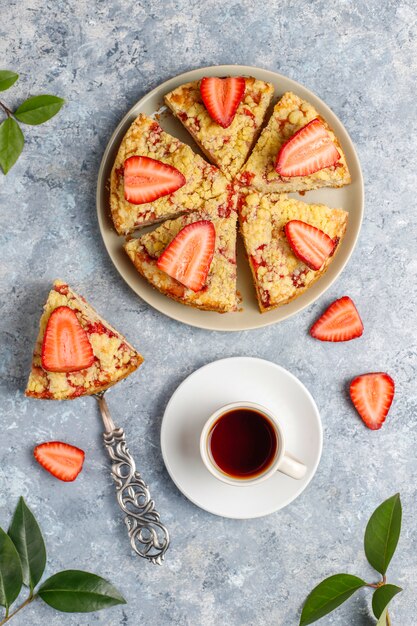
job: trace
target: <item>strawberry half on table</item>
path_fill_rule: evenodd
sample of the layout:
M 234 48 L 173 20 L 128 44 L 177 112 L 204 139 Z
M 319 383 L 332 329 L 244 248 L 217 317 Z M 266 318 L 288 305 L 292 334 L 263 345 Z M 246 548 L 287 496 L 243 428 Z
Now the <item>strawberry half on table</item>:
M 66 443 L 57 441 L 53 441 L 38 445 L 34 450 L 34 457 L 41 466 L 55 477 L 62 481 L 67 482 L 74 481 L 81 471 L 84 463 L 85 455 L 84 451 L 76 447 Z
M 57 280 L 50 292 L 40 322 L 40 329 L 35 347 L 31 370 L 25 394 L 38 399 L 73 399 L 80 396 L 94 394 L 104 390 L 127 376 L 139 367 L 143 360 L 140 354 L 81 297 L 71 290 L 68 284 Z
M 360 416 L 367 427 L 373 430 L 379 430 L 384 423 L 389 411 L 394 397 L 395 389 L 395 384 L 393 379 L 386 373 L 379 372 L 363 374 L 357 377 L 350 383 L 350 395 L 353 403 Z
M 245 79 L 242 77 L 230 77 L 226 78 L 210 77 L 205 77 L 201 80 L 200 87 L 200 91 L 203 102 L 211 118 L 223 128 L 229 127 L 233 121 L 238 107 L 244 96 L 245 92 Z
M 311 336 L 322 341 L 338 342 L 351 340 L 360 337 L 363 333 L 364 328 L 362 321 L 354 303 L 350 297 L 345 296 L 332 303 L 324 313 L 315 323 L 310 330 Z

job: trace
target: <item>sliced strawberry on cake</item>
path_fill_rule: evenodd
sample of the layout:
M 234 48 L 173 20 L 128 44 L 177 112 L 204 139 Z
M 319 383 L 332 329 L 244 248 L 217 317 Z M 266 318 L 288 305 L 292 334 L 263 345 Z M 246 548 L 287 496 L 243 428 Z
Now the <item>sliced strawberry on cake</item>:
M 340 187 L 350 183 L 351 179 L 344 154 L 336 135 L 312 105 L 291 92 L 286 92 L 276 105 L 268 124 L 263 131 L 248 160 L 237 177 L 242 185 L 251 185 L 263 192 L 286 193 L 316 189 L 322 187 Z
M 384 423 L 389 411 L 394 397 L 395 389 L 395 384 L 393 379 L 388 374 L 381 372 L 363 374 L 357 377 L 350 383 L 350 395 L 353 403 L 360 416 L 367 427 L 373 430 L 379 430 Z
M 340 209 L 331 209 L 324 205 L 308 204 L 280 194 L 261 194 L 247 188 L 242 190 L 238 201 L 240 227 L 253 276 L 261 312 L 267 311 L 287 303 L 300 295 L 325 273 L 336 252 L 345 233 L 348 216 L 347 212 Z
M 149 203 L 157 199 L 173 193 L 186 184 L 186 179 L 180 171 L 173 167 L 155 159 L 143 156 L 132 156 L 125 160 L 124 167 L 124 187 L 125 199 L 129 202 L 136 205 Z
M 205 77 L 200 81 L 196 81 L 182 85 L 166 95 L 164 100 L 176 117 L 180 120 L 210 161 L 219 167 L 226 176 L 233 178 L 241 168 L 257 138 L 273 95 L 273 86 L 269 83 L 250 77 Z
M 53 288 L 49 294 L 40 323 L 40 329 L 35 347 L 31 371 L 25 394 L 40 399 L 71 399 L 84 395 L 90 395 L 106 389 L 126 377 L 140 366 L 143 360 L 140 354 L 126 341 L 124 337 L 102 319 L 86 301 L 75 293 L 65 282 L 55 281 Z
M 125 244 L 125 250 L 138 271 L 160 292 L 184 304 L 201 309 L 221 312 L 234 311 L 237 307 L 236 280 L 236 221 L 237 217 L 233 199 L 229 199 L 229 206 L 220 205 L 215 213 L 209 202 L 205 210 L 196 212 L 165 222 L 153 231 Z
M 129 128 L 121 143 L 110 177 L 110 205 L 112 218 L 118 234 L 127 234 L 136 229 L 201 208 L 208 200 L 225 192 L 229 183 L 219 170 L 194 153 L 192 149 L 164 131 L 156 121 L 141 114 Z

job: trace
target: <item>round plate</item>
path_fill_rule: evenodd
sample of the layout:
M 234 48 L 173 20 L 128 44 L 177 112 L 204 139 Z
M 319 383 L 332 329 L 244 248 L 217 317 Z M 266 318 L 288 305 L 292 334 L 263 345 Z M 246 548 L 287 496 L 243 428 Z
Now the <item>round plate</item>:
M 113 134 L 105 151 L 99 171 L 97 187 L 97 211 L 101 233 L 107 250 L 115 266 L 128 285 L 146 302 L 161 312 L 179 321 L 204 329 L 228 331 L 241 331 L 269 325 L 288 318 L 312 303 L 323 294 L 337 278 L 347 263 L 356 243 L 362 222 L 364 198 L 362 172 L 352 141 L 342 123 L 326 104 L 304 86 L 282 75 L 255 67 L 235 65 L 224 65 L 193 70 L 166 81 L 142 98 L 124 117 Z M 163 98 L 165 94 L 184 83 L 211 75 L 250 75 L 273 84 L 275 88 L 275 101 L 286 91 L 291 91 L 312 103 L 334 130 L 345 153 L 352 178 L 352 184 L 338 189 L 325 188 L 305 193 L 302 199 L 307 202 L 319 202 L 334 208 L 343 208 L 349 212 L 347 230 L 337 254 L 324 275 L 303 294 L 288 304 L 261 315 L 258 308 L 252 279 L 240 239 L 238 245 L 238 290 L 243 297 L 242 311 L 224 314 L 202 311 L 178 303 L 161 294 L 152 287 L 139 275 L 123 249 L 124 238 L 117 235 L 113 227 L 109 211 L 109 194 L 108 183 L 112 166 L 122 139 L 128 128 L 140 112 L 151 116 L 163 107 Z M 165 130 L 191 146 L 195 152 L 201 152 L 183 126 L 169 111 L 165 110 L 158 120 Z
M 182 493 L 196 505 L 214 514 L 230 518 L 245 519 L 265 516 L 286 506 L 302 493 L 315 474 L 322 453 L 322 428 L 318 409 L 310 393 L 295 376 L 283 368 L 271 362 L 256 358 L 244 357 L 233 357 L 213 362 L 194 372 L 175 391 L 166 408 L 161 429 L 161 445 L 164 461 L 171 478 Z M 279 419 L 285 433 L 287 450 L 308 467 L 304 479 L 296 480 L 278 472 L 263 482 L 252 486 L 231 486 L 218 480 L 207 470 L 200 456 L 199 447 L 200 434 L 204 424 L 210 415 L 223 405 L 238 401 L 252 401 L 269 408 Z

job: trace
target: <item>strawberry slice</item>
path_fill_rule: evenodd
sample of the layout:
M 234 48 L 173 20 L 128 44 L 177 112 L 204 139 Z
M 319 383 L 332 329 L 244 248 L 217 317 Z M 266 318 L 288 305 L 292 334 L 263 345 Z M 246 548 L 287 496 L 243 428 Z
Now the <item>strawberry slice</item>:
M 74 481 L 82 469 L 84 461 L 85 455 L 84 451 L 78 448 L 63 442 L 54 441 L 38 445 L 34 450 L 34 456 L 40 465 L 58 479 L 67 482 Z
M 370 373 L 361 375 L 352 380 L 350 387 L 350 394 L 353 404 L 367 427 L 373 430 L 380 429 L 385 420 L 391 406 L 393 400 L 395 389 L 395 384 L 393 379 L 386 373 L 378 372 L 376 373 Z
M 81 325 L 74 310 L 67 306 L 60 306 L 53 311 L 50 316 L 46 327 L 41 350 L 41 361 L 43 369 L 53 372 L 73 372 L 88 368 L 94 363 L 94 354 L 86 332 Z
M 281 148 L 278 154 L 275 166 L 276 171 L 283 177 L 306 176 L 337 163 L 340 159 L 340 155 L 333 141 L 324 124 L 317 117 L 294 134 Z
M 157 267 L 190 289 L 196 292 L 201 290 L 206 280 L 214 254 L 216 233 L 213 223 L 207 220 L 202 220 L 190 224 L 184 227 L 169 244 L 157 261 Z
M 291 220 L 285 226 L 285 233 L 292 250 L 296 256 L 308 266 L 311 270 L 319 270 L 327 259 L 333 254 L 337 243 L 321 230 L 309 224 L 299 220 Z
M 124 165 L 124 195 L 126 200 L 133 204 L 141 204 L 151 202 L 159 198 L 174 192 L 183 186 L 186 182 L 184 175 L 176 168 L 157 160 L 143 156 L 132 156 L 125 160 Z
M 362 321 L 354 304 L 350 297 L 345 296 L 333 302 L 319 319 L 315 323 L 310 330 L 311 336 L 322 341 L 329 341 L 334 342 L 347 341 L 361 336 L 364 328 Z
M 218 124 L 224 128 L 229 127 L 235 116 L 238 107 L 244 96 L 246 83 L 244 77 L 231 77 L 227 78 L 209 77 L 205 77 L 201 80 L 200 87 L 200 91 L 203 102 L 211 118 Z

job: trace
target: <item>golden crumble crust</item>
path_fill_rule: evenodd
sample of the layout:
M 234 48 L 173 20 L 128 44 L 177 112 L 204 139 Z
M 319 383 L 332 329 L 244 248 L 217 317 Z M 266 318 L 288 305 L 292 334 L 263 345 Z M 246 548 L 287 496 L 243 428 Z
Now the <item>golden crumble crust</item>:
M 42 399 L 54 399 L 58 400 L 71 399 L 84 395 L 91 395 L 104 390 L 118 382 L 137 369 L 143 361 L 142 357 L 126 340 L 122 335 L 100 317 L 90 305 L 80 296 L 73 292 L 69 286 L 60 280 L 56 280 L 48 296 L 40 322 L 39 332 L 35 346 L 31 370 L 25 394 L 26 396 Z M 95 360 L 90 367 L 80 371 L 67 373 L 55 372 L 50 372 L 43 369 L 41 361 L 41 348 L 47 323 L 52 312 L 59 306 L 67 306 L 74 310 L 81 325 L 86 332 L 93 349 Z
M 235 311 L 237 307 L 236 278 L 236 227 L 237 223 L 236 198 L 231 197 L 227 211 L 221 204 L 215 211 L 213 206 L 207 207 L 203 210 L 185 215 L 173 220 L 166 221 L 153 231 L 126 243 L 124 247 L 126 252 L 136 268 L 148 281 L 154 287 L 162 293 L 179 302 L 200 309 L 221 312 Z M 201 291 L 195 292 L 189 289 L 156 267 L 157 260 L 167 246 L 183 227 L 191 223 L 207 219 L 213 222 L 216 233 L 215 251 L 205 285 Z
M 245 77 L 245 94 L 237 109 L 234 119 L 228 128 L 224 128 L 212 120 L 202 100 L 200 92 L 200 81 L 195 81 L 182 85 L 165 96 L 165 101 L 176 117 L 180 120 L 210 161 L 220 168 L 230 180 L 236 175 L 245 162 L 252 147 L 256 140 L 274 92 L 272 84 L 250 77 Z
M 284 229 L 287 222 L 296 219 L 308 223 L 323 231 L 337 242 L 336 254 L 346 229 L 348 213 L 340 209 L 332 209 L 320 204 L 308 204 L 281 194 L 261 194 L 251 189 L 242 189 L 238 202 L 240 227 L 254 280 L 261 312 L 267 311 L 287 303 L 302 294 L 319 278 L 325 273 L 334 256 L 330 256 L 319 271 L 313 271 L 295 256 L 287 240 Z
M 165 132 L 156 121 L 144 115 L 140 114 L 131 125 L 121 143 L 110 177 L 110 205 L 113 222 L 118 233 L 126 235 L 134 230 L 202 207 L 207 201 L 224 193 L 229 182 L 218 169 L 193 152 L 191 148 Z M 123 177 L 125 159 L 135 155 L 149 157 L 175 167 L 185 176 L 186 183 L 176 191 L 151 202 L 137 205 L 125 201 Z
M 303 100 L 292 92 L 286 92 L 275 106 L 268 124 L 262 132 L 247 162 L 242 169 L 238 177 L 239 181 L 244 185 L 249 185 L 265 193 L 286 193 L 316 189 L 322 187 L 340 187 L 350 183 L 351 179 L 344 154 L 337 138 L 332 130 L 311 104 Z M 321 119 L 340 153 L 340 159 L 336 165 L 322 169 L 310 175 L 283 178 L 275 170 L 275 161 L 281 146 L 309 122 L 317 118 Z

